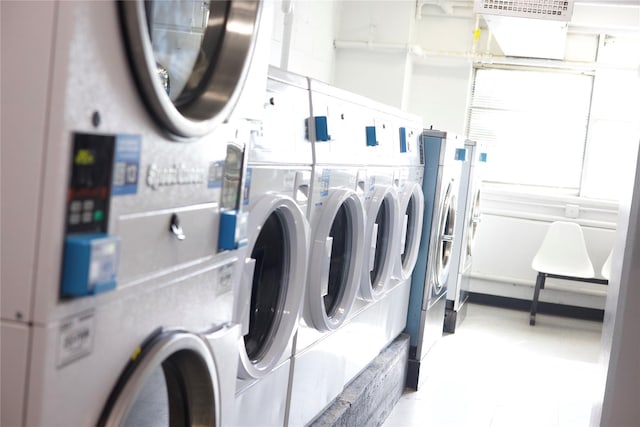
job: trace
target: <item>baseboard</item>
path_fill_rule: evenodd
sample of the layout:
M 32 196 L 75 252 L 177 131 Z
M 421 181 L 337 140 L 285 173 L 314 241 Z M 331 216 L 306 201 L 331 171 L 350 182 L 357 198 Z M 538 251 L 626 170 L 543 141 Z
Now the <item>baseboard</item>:
M 582 307 L 553 303 L 544 302 L 538 301 L 537 314 L 547 314 L 567 317 L 588 320 L 603 321 L 604 315 L 604 310 L 592 308 Z M 522 299 L 471 292 L 470 292 L 468 301 L 480 304 L 525 311 L 529 312 L 531 305 L 531 301 Z
M 405 386 L 409 348 L 409 335 L 401 334 L 369 364 L 362 373 L 351 382 L 326 410 L 310 423 L 310 427 L 341 427 L 364 426 L 379 426 L 384 422 L 403 393 Z

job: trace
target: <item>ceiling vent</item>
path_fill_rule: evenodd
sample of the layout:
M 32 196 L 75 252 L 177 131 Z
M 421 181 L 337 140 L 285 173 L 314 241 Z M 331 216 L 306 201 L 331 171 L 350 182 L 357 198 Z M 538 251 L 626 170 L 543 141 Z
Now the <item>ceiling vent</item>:
M 482 15 L 505 56 L 553 59 L 563 59 L 565 53 L 568 24 L 573 12 L 573 0 L 474 0 L 474 11 Z
M 562 21 L 570 21 L 572 16 L 574 0 L 474 0 L 474 12 L 486 15 L 495 15 L 511 17 L 527 18 Z

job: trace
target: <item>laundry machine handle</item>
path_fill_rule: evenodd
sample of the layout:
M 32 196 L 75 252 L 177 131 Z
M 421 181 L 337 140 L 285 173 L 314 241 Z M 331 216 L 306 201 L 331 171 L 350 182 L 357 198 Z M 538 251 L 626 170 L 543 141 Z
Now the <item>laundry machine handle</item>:
M 374 222 L 372 229 L 371 241 L 369 255 L 369 271 L 373 270 L 375 263 L 375 257 L 377 245 L 378 233 L 379 224 L 375 223 Z
M 406 213 L 403 217 L 400 242 L 400 255 L 404 254 L 405 250 L 407 235 L 407 229 L 409 218 L 407 214 Z
M 256 260 L 252 258 L 246 258 L 244 264 L 237 296 L 237 310 L 236 312 L 235 321 L 241 325 L 241 335 L 243 336 L 249 333 L 250 313 L 251 294 L 255 270 Z
M 311 253 L 317 253 L 322 254 L 322 258 L 321 263 L 322 263 L 321 270 L 320 284 L 321 286 L 320 291 L 320 295 L 323 297 L 328 294 L 329 280 L 329 275 L 333 242 L 333 237 L 330 236 L 323 240 L 316 240 L 314 244 L 316 245 L 315 250 Z

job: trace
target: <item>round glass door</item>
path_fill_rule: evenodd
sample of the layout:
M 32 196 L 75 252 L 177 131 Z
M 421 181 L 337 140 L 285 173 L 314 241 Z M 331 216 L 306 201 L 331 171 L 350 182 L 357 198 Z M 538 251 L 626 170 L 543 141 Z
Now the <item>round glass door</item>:
M 361 296 L 366 300 L 376 300 L 383 294 L 391 275 L 391 271 L 394 266 L 393 255 L 397 249 L 395 244 L 395 234 L 399 229 L 398 220 L 399 206 L 397 194 L 391 187 L 376 186 L 373 195 L 369 200 L 367 208 L 367 226 L 365 232 L 365 248 L 369 250 L 368 259 L 365 260 L 361 282 Z
M 477 232 L 477 230 L 480 220 L 480 213 L 481 193 L 480 189 L 477 189 L 472 200 L 471 210 L 469 224 L 467 243 L 467 256 L 471 256 Z
M 244 343 L 248 358 L 254 363 L 263 357 L 271 341 L 279 323 L 278 313 L 282 312 L 283 300 L 282 296 L 286 294 L 289 285 L 286 273 L 290 261 L 290 257 L 285 226 L 281 214 L 275 211 L 266 220 L 259 234 L 250 256 L 255 260 L 255 267 L 252 284 L 249 325 L 249 332 L 244 337 Z
M 157 121 L 170 133 L 180 138 L 187 138 L 202 135 L 210 131 L 226 117 L 237 100 L 247 75 L 257 35 L 262 2 L 246 0 L 177 0 L 143 1 L 119 1 L 127 48 L 134 75 L 145 102 Z
M 109 398 L 98 422 L 98 426 L 176 426 L 220 426 L 220 386 L 212 356 L 205 342 L 197 335 L 181 331 L 162 331 L 153 335 L 137 349 L 126 366 Z
M 301 304 L 305 280 L 307 261 L 308 229 L 305 218 L 295 201 L 289 197 L 264 195 L 251 210 L 249 218 L 249 233 L 248 256 L 241 286 L 247 287 L 238 298 L 239 308 L 249 300 L 246 312 L 239 314 L 245 332 L 241 345 L 239 375 L 243 378 L 260 378 L 274 368 L 286 350 L 295 331 Z
M 405 199 L 403 204 L 404 210 L 403 228 L 401 234 L 400 277 L 405 280 L 411 276 L 417 260 L 421 235 L 424 210 L 424 197 L 420 185 L 415 182 L 405 194 Z
M 452 252 L 456 217 L 456 199 L 453 190 L 453 180 L 448 185 L 442 205 L 442 209 L 440 216 L 438 231 L 438 242 L 436 258 L 436 276 L 434 286 L 434 290 L 438 293 L 442 290 L 448 278 Z
M 353 191 L 340 189 L 332 190 L 321 215 L 320 213 L 314 222 L 314 237 L 310 257 L 307 292 L 307 300 L 310 309 L 313 326 L 317 329 L 323 331 L 335 330 L 345 321 L 356 297 L 361 272 L 364 249 L 364 210 L 360 197 Z

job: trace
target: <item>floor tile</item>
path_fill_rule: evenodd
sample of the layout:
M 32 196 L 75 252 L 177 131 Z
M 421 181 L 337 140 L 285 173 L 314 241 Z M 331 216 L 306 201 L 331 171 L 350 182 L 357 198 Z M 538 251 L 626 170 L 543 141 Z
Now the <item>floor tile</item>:
M 418 392 L 406 391 L 382 427 L 418 426 L 449 427 L 581 427 L 589 425 L 593 401 L 600 391 L 600 369 L 598 363 L 602 323 L 552 316 L 540 315 L 535 328 L 528 325 L 528 313 L 474 304 L 469 304 L 467 317 L 457 328 L 456 333 L 443 336 L 430 351 L 424 365 L 434 367 L 427 371 L 423 385 Z

